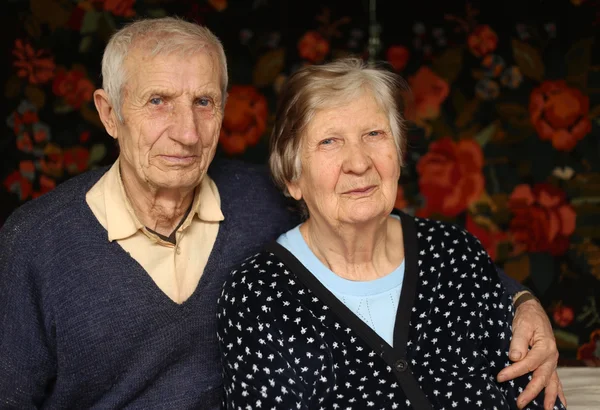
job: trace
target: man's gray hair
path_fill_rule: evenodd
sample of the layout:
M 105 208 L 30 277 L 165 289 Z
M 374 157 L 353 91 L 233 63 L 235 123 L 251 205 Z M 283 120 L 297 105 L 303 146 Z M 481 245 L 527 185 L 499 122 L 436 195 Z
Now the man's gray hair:
M 136 47 L 142 47 L 148 50 L 152 56 L 163 54 L 178 53 L 182 55 L 194 54 L 205 48 L 213 49 L 216 53 L 221 71 L 222 110 L 224 108 L 227 94 L 228 78 L 226 56 L 221 42 L 208 28 L 174 17 L 166 17 L 162 18 L 138 20 L 128 24 L 112 35 L 103 53 L 102 68 L 103 88 L 117 114 L 118 118 L 122 121 L 121 110 L 124 87 L 130 73 L 126 73 L 125 62 L 126 56 Z

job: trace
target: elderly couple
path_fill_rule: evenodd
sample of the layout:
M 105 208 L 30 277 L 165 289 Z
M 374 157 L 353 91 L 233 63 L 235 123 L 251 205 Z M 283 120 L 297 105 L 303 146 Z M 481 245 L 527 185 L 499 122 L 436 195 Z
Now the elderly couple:
M 103 87 L 93 97 L 106 132 L 118 142 L 121 154 L 113 166 L 80 175 L 15 211 L 0 233 L 0 408 L 191 409 L 463 409 L 564 408 L 564 399 L 556 371 L 557 351 L 548 319 L 536 299 L 505 277 L 499 275 L 478 240 L 453 225 L 412 217 L 393 208 L 405 145 L 403 123 L 395 98 L 398 79 L 391 73 L 350 58 L 301 69 L 291 76 L 281 96 L 271 140 L 270 171 L 279 191 L 260 166 L 213 159 L 220 131 L 228 81 L 225 55 L 219 40 L 206 28 L 174 18 L 139 20 L 118 31 L 107 45 L 102 62 Z M 298 203 L 300 212 L 289 211 L 285 195 Z

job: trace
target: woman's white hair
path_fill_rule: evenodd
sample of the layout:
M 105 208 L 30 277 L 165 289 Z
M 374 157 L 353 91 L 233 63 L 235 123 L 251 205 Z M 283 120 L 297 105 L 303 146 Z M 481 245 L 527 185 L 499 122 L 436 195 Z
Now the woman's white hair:
M 367 92 L 371 93 L 379 105 L 386 113 L 397 150 L 399 163 L 403 165 L 403 155 L 405 144 L 404 121 L 401 111 L 404 106 L 403 96 L 409 88 L 401 78 L 391 71 L 367 63 L 360 59 L 348 57 L 321 65 L 312 65 L 301 68 L 289 77 L 281 93 L 274 126 L 271 134 L 269 164 L 272 176 L 278 187 L 288 196 L 287 183 L 297 180 L 301 173 L 300 149 L 303 133 L 318 110 L 338 106 Z
M 222 109 L 224 109 L 227 93 L 228 77 L 226 57 L 221 41 L 207 28 L 172 16 L 154 19 L 144 19 L 130 23 L 115 33 L 108 42 L 103 55 L 102 66 L 103 89 L 107 94 L 118 117 L 122 122 L 121 110 L 124 86 L 130 73 L 126 73 L 125 60 L 134 47 L 142 47 L 148 50 L 151 56 L 174 53 L 185 55 L 194 54 L 204 49 L 210 48 L 216 53 L 221 72 Z

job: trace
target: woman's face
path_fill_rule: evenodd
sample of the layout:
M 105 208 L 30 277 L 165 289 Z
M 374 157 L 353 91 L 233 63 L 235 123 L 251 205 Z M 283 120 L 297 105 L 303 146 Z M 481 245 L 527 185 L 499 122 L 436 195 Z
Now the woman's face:
M 383 217 L 387 217 L 393 208 L 395 201 L 400 170 L 399 158 L 387 115 L 369 92 L 364 92 L 348 103 L 317 111 L 302 137 L 300 152 L 301 164 L 301 177 L 287 185 L 290 193 L 296 200 L 303 199 L 308 207 L 310 218 L 320 220 L 334 226 L 346 223 L 361 224 L 378 221 Z

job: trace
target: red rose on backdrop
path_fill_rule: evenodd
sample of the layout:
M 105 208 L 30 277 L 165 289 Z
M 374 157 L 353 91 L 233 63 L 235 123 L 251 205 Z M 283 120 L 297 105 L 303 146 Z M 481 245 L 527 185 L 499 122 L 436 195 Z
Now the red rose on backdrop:
M 449 93 L 449 87 L 447 82 L 432 71 L 429 67 L 423 66 L 418 70 L 414 76 L 409 77 L 408 81 L 411 89 L 414 100 L 414 107 L 408 106 L 405 114 L 408 119 L 414 121 L 418 124 L 427 119 L 436 119 L 439 115 L 440 107 L 447 97 Z
M 103 5 L 105 10 L 111 13 L 116 16 L 127 17 L 132 17 L 136 14 L 133 8 L 136 0 L 98 0 L 104 3 Z
M 401 46 L 392 46 L 387 49 L 386 56 L 387 60 L 392 66 L 396 71 L 400 71 L 404 69 L 409 59 L 410 55 L 408 48 Z
M 64 151 L 63 156 L 64 168 L 71 174 L 78 174 L 88 169 L 88 165 L 90 157 L 89 151 L 83 147 L 74 147 Z
M 498 35 L 487 25 L 478 25 L 469 35 L 467 40 L 469 48 L 475 57 L 482 57 L 492 52 L 496 49 L 498 42 Z
M 267 99 L 252 86 L 245 86 L 235 85 L 230 88 L 224 114 L 224 119 L 220 135 L 220 142 L 221 146 L 226 153 L 230 155 L 239 154 L 243 153 L 248 146 L 256 145 L 265 131 L 268 112 Z
M 591 131 L 591 122 L 588 116 L 589 110 L 589 98 L 577 89 L 569 87 L 563 79 L 558 81 L 547 81 L 532 91 L 530 98 L 529 109 L 531 120 L 541 140 L 550 140 L 554 148 L 561 151 L 571 151 L 582 138 Z
M 84 102 L 91 101 L 95 87 L 83 71 L 76 69 L 67 72 L 66 70 L 62 69 L 56 73 L 53 84 L 53 91 L 58 97 L 63 97 L 68 104 L 74 108 L 79 109 Z
M 299 55 L 303 58 L 313 63 L 318 63 L 324 60 L 329 51 L 329 43 L 322 35 L 315 31 L 309 31 L 299 40 L 298 47 Z
M 591 365 L 600 366 L 600 329 L 597 329 L 590 333 L 589 341 L 579 347 L 577 354 L 577 359 L 586 361 Z
M 478 238 L 482 245 L 486 250 L 491 259 L 495 261 L 497 256 L 498 245 L 502 242 L 506 241 L 508 237 L 507 233 L 500 230 L 497 226 L 488 224 L 483 226 L 477 222 L 476 218 L 474 218 L 468 213 L 465 225 L 466 230 Z
M 418 212 L 420 216 L 426 217 L 434 213 L 450 216 L 455 216 L 464 211 L 470 203 L 479 198 L 484 189 L 485 181 L 482 173 L 483 161 L 483 154 L 480 146 L 474 140 L 464 140 L 457 142 L 452 141 L 448 136 L 430 144 L 428 153 L 423 156 L 417 164 L 417 171 L 419 175 L 419 186 L 421 194 L 426 198 L 426 207 Z
M 513 215 L 509 228 L 512 234 L 518 252 L 522 251 L 531 252 L 548 252 L 554 255 L 561 255 L 565 253 L 569 244 L 569 236 L 575 231 L 576 214 L 572 206 L 567 203 L 565 193 L 553 185 L 544 183 L 537 184 L 532 188 L 524 184 L 516 186 L 509 199 L 509 207 Z
M 553 319 L 556 324 L 560 327 L 565 327 L 569 325 L 573 322 L 574 316 L 574 312 L 572 307 L 566 306 L 560 304 L 553 310 Z
M 26 43 L 17 38 L 12 54 L 17 58 L 13 64 L 17 71 L 18 77 L 25 78 L 31 84 L 42 84 L 47 82 L 54 76 L 55 64 L 52 56 L 48 56 L 47 52 L 43 50 L 34 50 L 30 44 Z

